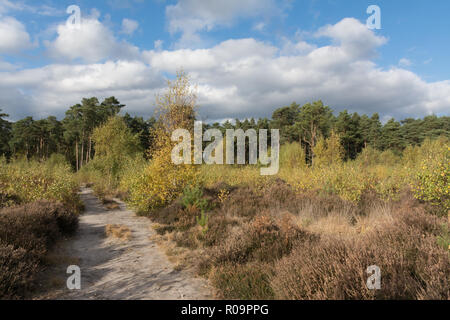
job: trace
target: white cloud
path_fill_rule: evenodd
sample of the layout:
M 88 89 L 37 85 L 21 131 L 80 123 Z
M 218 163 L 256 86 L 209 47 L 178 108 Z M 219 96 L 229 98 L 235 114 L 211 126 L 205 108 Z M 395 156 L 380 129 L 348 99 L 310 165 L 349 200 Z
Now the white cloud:
M 162 50 L 161 45 L 155 43 L 155 50 L 137 53 L 137 58 L 117 58 L 99 63 L 80 64 L 74 65 L 56 64 L 34 69 L 0 71 L 0 105 L 10 114 L 18 116 L 17 109 L 22 113 L 35 115 L 62 114 L 70 106 L 80 101 L 82 97 L 97 96 L 101 98 L 113 95 L 128 106 L 126 111 L 139 113 L 146 116 L 151 116 L 155 93 L 165 88 L 164 75 L 173 73 L 182 67 L 190 74 L 194 83 L 198 84 L 201 117 L 208 120 L 254 116 L 270 116 L 274 109 L 295 101 L 301 104 L 320 99 L 337 111 L 345 108 L 363 113 L 379 112 L 384 117 L 422 116 L 431 113 L 447 114 L 450 107 L 450 81 L 426 82 L 413 72 L 397 67 L 386 69 L 379 68 L 373 61 L 378 48 L 387 41 L 369 30 L 360 22 L 354 19 L 345 19 L 336 24 L 319 29 L 315 36 L 330 37 L 331 45 L 317 46 L 300 39 L 284 41 L 280 47 L 250 38 L 228 40 L 209 48 L 195 49 Z M 109 30 L 93 21 L 85 32 L 98 33 L 76 45 L 68 43 L 67 46 L 82 48 L 100 40 L 99 34 L 110 34 L 104 49 L 94 53 L 84 52 L 82 58 L 100 59 L 111 53 L 112 48 L 123 45 L 117 41 Z
M 0 105 L 5 106 L 5 110 L 17 118 L 18 110 L 20 115 L 30 113 L 39 116 L 47 116 L 53 114 L 62 115 L 69 106 L 77 103 L 84 97 L 96 96 L 102 98 L 114 95 L 131 106 L 131 111 L 151 114 L 151 103 L 156 92 L 161 89 L 164 84 L 163 78 L 142 62 L 134 61 L 124 61 L 120 60 L 115 62 L 110 61 L 100 64 L 78 65 L 50 65 L 42 68 L 30 69 L 13 72 L 0 72 L 0 92 L 11 92 L 14 98 L 10 99 L 11 95 L 0 95 Z M 132 109 L 138 105 L 139 109 Z
M 14 3 L 8 0 L 0 0 L 0 15 L 3 14 L 10 12 L 8 11 L 17 10 L 22 10 L 23 8 L 23 6 L 22 5 L 18 3 Z
M 161 50 L 164 42 L 163 40 L 157 40 L 155 41 L 154 42 L 154 46 L 155 50 Z
M 378 47 L 386 43 L 386 39 L 375 34 L 355 19 L 345 19 L 336 24 L 322 28 L 315 35 L 330 37 L 333 44 L 316 48 L 312 45 L 302 41 L 291 43 L 281 48 L 252 39 L 229 40 L 209 49 L 163 51 L 159 52 L 150 51 L 143 54 L 153 68 L 163 71 L 173 72 L 178 68 L 182 67 L 191 74 L 195 82 L 199 84 L 201 111 L 209 119 L 218 119 L 227 117 L 270 116 L 274 108 L 289 104 L 293 101 L 303 103 L 321 98 L 337 110 L 345 108 L 364 113 L 378 112 L 392 116 L 418 116 L 430 113 L 444 113 L 450 106 L 450 82 L 428 83 L 412 72 L 402 69 L 394 68 L 387 70 L 380 69 L 372 61 Z
M 339 46 L 339 49 L 344 53 L 347 58 L 352 59 L 370 58 L 375 56 L 377 48 L 387 42 L 386 38 L 377 35 L 357 20 L 353 18 L 346 18 L 334 25 L 328 25 L 320 29 L 316 34 L 317 37 L 328 37 L 332 39 L 335 46 Z
M 0 0 L 0 16 L 9 12 L 14 11 L 25 11 L 45 16 L 56 16 L 65 14 L 65 11 L 43 4 L 38 6 L 26 4 L 25 2 L 21 1 Z
M 399 61 L 399 63 L 398 63 L 400 67 L 408 67 L 412 65 L 412 63 L 409 59 L 405 58 L 401 58 Z
M 253 30 L 259 31 L 263 31 L 266 27 L 266 24 L 264 22 L 260 22 L 258 23 L 253 26 Z
M 117 40 L 112 31 L 98 20 L 99 13 L 93 12 L 93 16 L 83 19 L 78 29 L 67 25 L 65 23 L 61 24 L 57 27 L 57 38 L 52 42 L 46 42 L 50 56 L 59 60 L 71 60 L 80 59 L 86 62 L 91 63 L 103 61 L 109 59 L 137 59 L 139 56 L 139 49 L 126 42 Z
M 128 35 L 132 35 L 138 28 L 139 27 L 139 23 L 137 21 L 129 19 L 123 19 L 122 24 L 122 28 L 121 33 Z
M 174 5 L 170 5 L 166 7 L 166 13 L 169 31 L 173 34 L 181 32 L 182 36 L 178 44 L 182 47 L 188 46 L 200 42 L 201 40 L 198 32 L 203 31 L 210 31 L 216 27 L 229 26 L 237 19 L 242 18 L 249 18 L 261 16 L 268 17 L 279 15 L 281 12 L 274 0 L 229 0 L 225 1 L 221 0 L 180 0 Z
M 0 54 L 4 53 L 8 54 L 20 52 L 21 51 L 33 47 L 30 41 L 30 37 L 24 25 L 20 22 L 14 18 L 6 16 L 7 17 L 0 18 Z
M 16 68 L 18 67 L 12 64 L 7 62 L 0 59 L 0 71 L 10 71 L 18 69 Z

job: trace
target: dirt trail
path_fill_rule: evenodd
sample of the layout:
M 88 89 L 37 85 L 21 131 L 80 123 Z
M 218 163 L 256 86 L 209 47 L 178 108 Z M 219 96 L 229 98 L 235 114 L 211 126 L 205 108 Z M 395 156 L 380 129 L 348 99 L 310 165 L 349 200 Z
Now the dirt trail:
M 85 212 L 80 218 L 80 225 L 77 235 L 66 244 L 64 250 L 67 254 L 76 259 L 81 270 L 81 290 L 70 291 L 66 289 L 55 292 L 48 298 L 57 299 L 101 299 L 105 300 L 116 299 L 145 299 L 151 300 L 180 299 L 212 299 L 211 290 L 204 279 L 197 278 L 185 271 L 175 271 L 164 253 L 159 250 L 157 244 L 150 239 L 154 231 L 150 228 L 151 222 L 146 217 L 138 217 L 131 211 L 127 210 L 125 204 L 120 202 L 120 208 L 112 211 L 107 211 L 89 189 L 82 189 L 81 197 L 85 205 Z M 105 227 L 109 224 L 125 225 L 131 230 L 132 239 L 125 241 L 105 237 Z M 67 277 L 71 275 L 63 275 Z

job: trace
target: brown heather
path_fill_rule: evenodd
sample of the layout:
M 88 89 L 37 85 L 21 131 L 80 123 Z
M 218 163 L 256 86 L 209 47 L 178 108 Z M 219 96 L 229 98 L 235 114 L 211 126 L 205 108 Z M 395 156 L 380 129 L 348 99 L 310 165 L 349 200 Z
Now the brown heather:
M 78 214 L 65 208 L 64 205 L 43 200 L 17 207 L 0 209 L 0 299 L 8 299 L 21 298 L 25 297 L 27 292 L 33 287 L 33 281 L 37 273 L 45 263 L 45 259 L 49 250 L 57 240 L 64 236 L 69 235 L 75 232 L 78 226 Z
M 430 214 L 426 206 L 414 199 L 409 191 L 405 190 L 397 201 L 383 201 L 374 194 L 366 192 L 357 205 L 335 196 L 312 191 L 298 194 L 286 183 L 278 179 L 272 181 L 262 188 L 247 186 L 228 188 L 223 183 L 203 191 L 206 197 L 214 204 L 209 212 L 208 231 L 203 235 L 195 222 L 195 216 L 201 214 L 197 208 L 182 208 L 179 199 L 165 209 L 153 213 L 153 217 L 164 226 L 159 228 L 163 232 L 173 232 L 173 238 L 179 246 L 195 249 L 199 252 L 198 272 L 209 279 L 217 289 L 219 298 L 236 299 L 448 299 L 450 268 L 448 247 L 438 244 L 438 236 L 448 239 L 448 235 L 443 235 L 443 225 L 448 225 L 446 220 Z M 367 277 L 366 268 L 372 265 L 380 266 L 382 274 L 382 290 L 373 291 L 366 288 Z M 226 188 L 230 192 L 223 202 L 218 201 L 219 193 Z

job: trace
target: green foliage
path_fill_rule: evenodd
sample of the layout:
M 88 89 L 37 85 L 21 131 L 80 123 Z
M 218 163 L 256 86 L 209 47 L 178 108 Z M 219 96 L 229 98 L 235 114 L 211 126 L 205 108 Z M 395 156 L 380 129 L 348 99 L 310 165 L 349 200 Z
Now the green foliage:
M 367 147 L 363 149 L 361 153 L 360 153 L 355 161 L 365 167 L 368 167 L 376 165 L 381 164 L 380 158 L 381 152 L 370 145 L 367 146 Z
M 11 128 L 12 126 L 10 122 L 2 118 L 5 118 L 9 116 L 8 114 L 2 113 L 2 109 L 0 107 L 0 156 L 3 155 L 9 157 L 10 155 L 10 149 L 9 142 L 11 138 Z
M 356 113 L 352 115 L 348 114 L 347 110 L 342 111 L 336 119 L 335 127 L 336 131 L 340 136 L 341 142 L 345 152 L 345 159 L 355 159 L 357 155 L 362 149 L 364 140 L 362 128 L 361 120 L 360 116 Z M 367 124 L 370 126 L 371 124 L 370 119 Z
M 305 156 L 306 158 L 305 152 L 303 148 L 300 143 L 296 142 L 292 142 L 281 146 L 280 151 L 280 164 L 281 168 L 302 168 L 306 167 Z
M 95 128 L 105 123 L 110 118 L 118 114 L 124 106 L 114 97 L 107 98 L 101 104 L 96 97 L 88 98 L 84 98 L 81 104 L 77 104 L 73 106 L 66 112 L 66 116 L 63 121 L 65 143 L 70 146 L 71 159 L 74 161 L 77 171 L 80 169 L 92 159 L 94 153 L 92 139 L 92 135 Z
M 414 187 L 415 194 L 418 199 L 432 203 L 432 204 L 441 208 L 444 214 L 450 210 L 450 148 L 448 145 L 443 148 L 441 154 L 429 155 L 427 159 L 423 160 L 416 174 L 416 183 Z
M 391 150 L 389 149 L 384 151 L 379 155 L 379 159 L 378 160 L 380 164 L 383 164 L 387 166 L 394 166 L 394 165 L 399 163 L 400 161 L 400 157 Z
M 437 236 L 437 241 L 438 245 L 442 247 L 445 250 L 450 250 L 450 232 L 448 224 L 442 224 L 441 227 L 441 234 Z
M 121 117 L 116 116 L 111 118 L 102 126 L 95 128 L 92 136 L 95 146 L 96 154 L 92 165 L 108 178 L 111 184 L 116 185 L 119 183 L 120 174 L 123 170 L 128 158 L 133 158 L 139 155 L 142 151 L 140 148 L 140 144 L 138 135 L 133 135 Z
M 313 152 L 315 156 L 314 161 L 314 166 L 321 167 L 325 166 L 329 166 L 333 164 L 338 164 L 342 163 L 344 155 L 344 150 L 341 144 L 341 140 L 338 134 L 332 132 L 329 138 L 325 139 L 322 136 L 317 143 L 317 145 L 313 148 Z
M 70 166 L 67 163 L 59 161 L 57 156 L 54 156 L 51 162 L 46 162 L 28 161 L 24 159 L 14 161 L 8 164 L 4 159 L 0 164 L 0 194 L 6 195 L 5 199 L 14 199 L 14 201 L 8 201 L 5 203 L 0 203 L 0 206 L 7 206 L 31 202 L 44 199 L 48 200 L 61 202 L 71 208 L 80 208 L 80 201 L 77 194 L 78 186 L 74 180 Z
M 207 233 L 208 229 L 208 225 L 209 217 L 205 210 L 201 210 L 201 214 L 200 217 L 196 217 L 197 224 L 202 228 L 202 234 L 204 235 Z
M 192 131 L 195 118 L 196 98 L 195 90 L 191 87 L 188 76 L 183 72 L 179 72 L 176 80 L 168 82 L 168 88 L 164 94 L 157 96 L 157 112 L 159 116 L 155 128 L 154 135 L 155 139 L 153 148 L 149 151 L 151 154 L 151 159 L 148 164 L 140 174 L 140 177 L 129 184 L 130 189 L 126 190 L 129 194 L 128 201 L 132 205 L 140 212 L 148 212 L 166 205 L 180 196 L 184 189 L 188 184 L 197 184 L 197 168 L 193 165 L 176 165 L 172 162 L 171 153 L 175 145 L 171 138 L 173 131 L 182 128 Z
M 319 100 L 315 102 L 306 104 L 300 108 L 300 109 L 295 126 L 300 133 L 301 142 L 306 145 L 308 152 L 307 156 L 312 164 L 314 160 L 314 148 L 318 140 L 322 136 L 327 137 L 332 123 L 333 116 L 332 111 L 328 106 L 324 106 L 323 102 Z
M 273 112 L 271 124 L 270 123 L 271 128 L 278 129 L 280 130 L 280 141 L 282 144 L 287 143 L 291 143 L 299 140 L 299 132 L 295 127 L 295 123 L 299 113 L 300 106 L 294 102 L 290 106 L 277 109 Z
M 207 199 L 203 199 L 203 192 L 201 188 L 197 186 L 193 187 L 189 186 L 184 189 L 182 197 L 182 205 L 186 208 L 193 206 L 203 211 L 208 210 L 208 206 L 209 206 Z

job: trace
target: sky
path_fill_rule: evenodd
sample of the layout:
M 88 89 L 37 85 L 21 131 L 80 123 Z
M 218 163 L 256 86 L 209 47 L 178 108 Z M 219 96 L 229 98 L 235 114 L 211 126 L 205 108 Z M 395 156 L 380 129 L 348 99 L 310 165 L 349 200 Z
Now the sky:
M 0 0 L 0 107 L 14 121 L 27 116 L 42 118 L 52 115 L 62 118 L 66 110 L 84 97 L 96 96 L 100 99 L 113 95 L 126 105 L 125 112 L 147 118 L 153 115 L 156 95 L 163 92 L 168 82 L 181 69 L 188 73 L 197 88 L 200 119 L 210 122 L 249 117 L 270 117 L 275 109 L 296 102 L 300 105 L 320 99 L 337 113 L 343 110 L 365 114 L 379 113 L 385 122 L 392 117 L 398 119 L 423 117 L 430 114 L 449 115 L 450 105 L 450 1 L 446 0 L 370 0 L 165 0 L 62 0 L 26 1 Z M 371 4 L 380 8 L 380 29 L 369 28 L 366 21 L 374 13 L 366 10 Z M 67 13 L 68 6 L 77 6 L 80 10 L 80 20 L 74 11 Z

